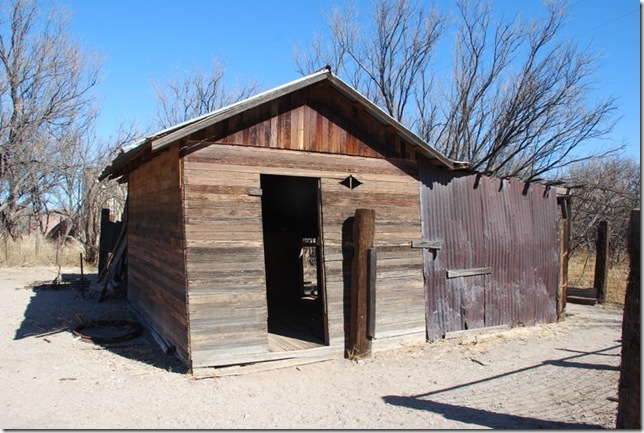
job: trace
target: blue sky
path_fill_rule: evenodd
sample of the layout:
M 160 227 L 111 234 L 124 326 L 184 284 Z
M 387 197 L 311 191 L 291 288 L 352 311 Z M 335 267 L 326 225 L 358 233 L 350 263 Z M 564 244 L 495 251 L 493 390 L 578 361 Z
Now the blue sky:
M 293 59 L 293 46 L 298 45 L 303 47 L 312 40 L 313 34 L 325 32 L 323 13 L 329 11 L 336 1 L 310 0 L 60 0 L 73 14 L 71 31 L 85 46 L 98 52 L 103 58 L 101 82 L 95 91 L 101 110 L 98 128 L 99 135 L 105 139 L 116 134 L 121 123 L 136 122 L 144 129 L 154 124 L 156 110 L 152 82 L 161 83 L 196 66 L 207 71 L 216 57 L 226 64 L 226 77 L 231 87 L 236 81 L 255 80 L 263 91 L 298 78 Z M 640 160 L 640 0 L 571 0 L 571 17 L 564 34 L 583 46 L 590 46 L 603 54 L 597 76 L 597 96 L 611 95 L 618 98 L 618 114 L 621 118 L 609 140 L 601 146 L 628 142 L 624 155 Z M 495 0 L 495 11 L 508 15 L 518 12 L 530 16 L 542 10 L 540 0 Z M 453 7 L 453 1 L 435 0 L 436 5 L 447 14 Z M 371 2 L 367 0 L 359 0 L 360 13 L 367 13 Z M 449 56 L 448 52 L 439 51 L 438 56 Z

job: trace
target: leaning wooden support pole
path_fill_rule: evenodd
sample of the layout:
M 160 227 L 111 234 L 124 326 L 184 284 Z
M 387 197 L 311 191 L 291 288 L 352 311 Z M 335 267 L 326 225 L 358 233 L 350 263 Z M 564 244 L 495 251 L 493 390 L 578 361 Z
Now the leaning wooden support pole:
M 641 267 L 640 256 L 640 241 L 641 237 L 640 220 L 640 209 L 632 210 L 629 231 L 629 247 L 630 267 L 629 278 L 625 298 L 622 332 L 622 356 L 619 389 L 619 399 L 616 425 L 617 429 L 632 429 L 641 430 L 641 319 L 641 312 L 640 303 L 641 297 L 640 274 Z
M 607 278 L 608 274 L 609 242 L 609 227 L 607 221 L 600 221 L 598 228 L 596 247 L 595 276 L 594 274 L 594 286 L 597 292 L 597 300 L 601 303 L 605 302 L 606 298 Z
M 355 213 L 353 232 L 354 251 L 351 270 L 351 304 L 350 327 L 350 343 L 348 347 L 348 356 L 353 359 L 361 359 L 371 355 L 371 341 L 368 336 L 369 332 L 368 320 L 369 300 L 368 292 L 369 288 L 369 255 L 368 250 L 373 247 L 375 235 L 375 211 L 371 209 L 357 209 Z

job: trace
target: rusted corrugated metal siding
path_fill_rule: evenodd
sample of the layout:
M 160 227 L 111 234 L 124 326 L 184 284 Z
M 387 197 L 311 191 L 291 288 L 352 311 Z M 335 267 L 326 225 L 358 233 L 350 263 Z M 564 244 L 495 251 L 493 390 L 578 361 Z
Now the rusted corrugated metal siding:
M 474 174 L 437 169 L 424 161 L 420 165 L 422 227 L 424 240 L 443 242 L 439 251 L 425 250 L 426 313 L 428 339 L 441 338 L 447 332 L 500 325 L 531 324 L 554 321 L 557 317 L 556 295 L 559 265 L 558 214 L 555 190 L 549 191 L 543 186 L 531 185 L 529 190 L 523 182 L 504 181 Z M 447 270 L 470 270 L 478 268 L 492 270 L 478 275 L 447 278 Z

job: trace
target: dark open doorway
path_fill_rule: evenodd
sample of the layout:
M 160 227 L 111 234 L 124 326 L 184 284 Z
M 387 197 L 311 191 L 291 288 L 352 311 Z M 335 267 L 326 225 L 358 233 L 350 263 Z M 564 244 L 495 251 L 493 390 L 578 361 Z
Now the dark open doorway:
M 268 175 L 261 175 L 264 245 L 268 314 L 269 350 L 276 351 L 305 349 L 328 344 L 321 242 L 320 220 L 319 179 L 314 178 Z

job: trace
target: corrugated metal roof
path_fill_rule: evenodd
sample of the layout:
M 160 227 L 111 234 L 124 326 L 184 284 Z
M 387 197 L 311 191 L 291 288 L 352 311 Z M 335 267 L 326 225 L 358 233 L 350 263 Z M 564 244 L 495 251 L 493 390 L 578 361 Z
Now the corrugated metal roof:
M 101 180 L 113 176 L 132 159 L 150 145 L 152 152 L 160 150 L 174 142 L 202 129 L 227 119 L 235 115 L 272 100 L 322 81 L 327 81 L 335 89 L 353 102 L 362 105 L 369 114 L 385 125 L 389 125 L 395 129 L 400 137 L 411 145 L 419 147 L 431 159 L 437 160 L 448 169 L 454 169 L 453 162 L 385 112 L 327 69 L 323 69 L 319 71 L 270 90 L 261 93 L 247 99 L 165 129 L 131 143 L 123 148 L 110 165 L 104 169 L 99 178 Z

